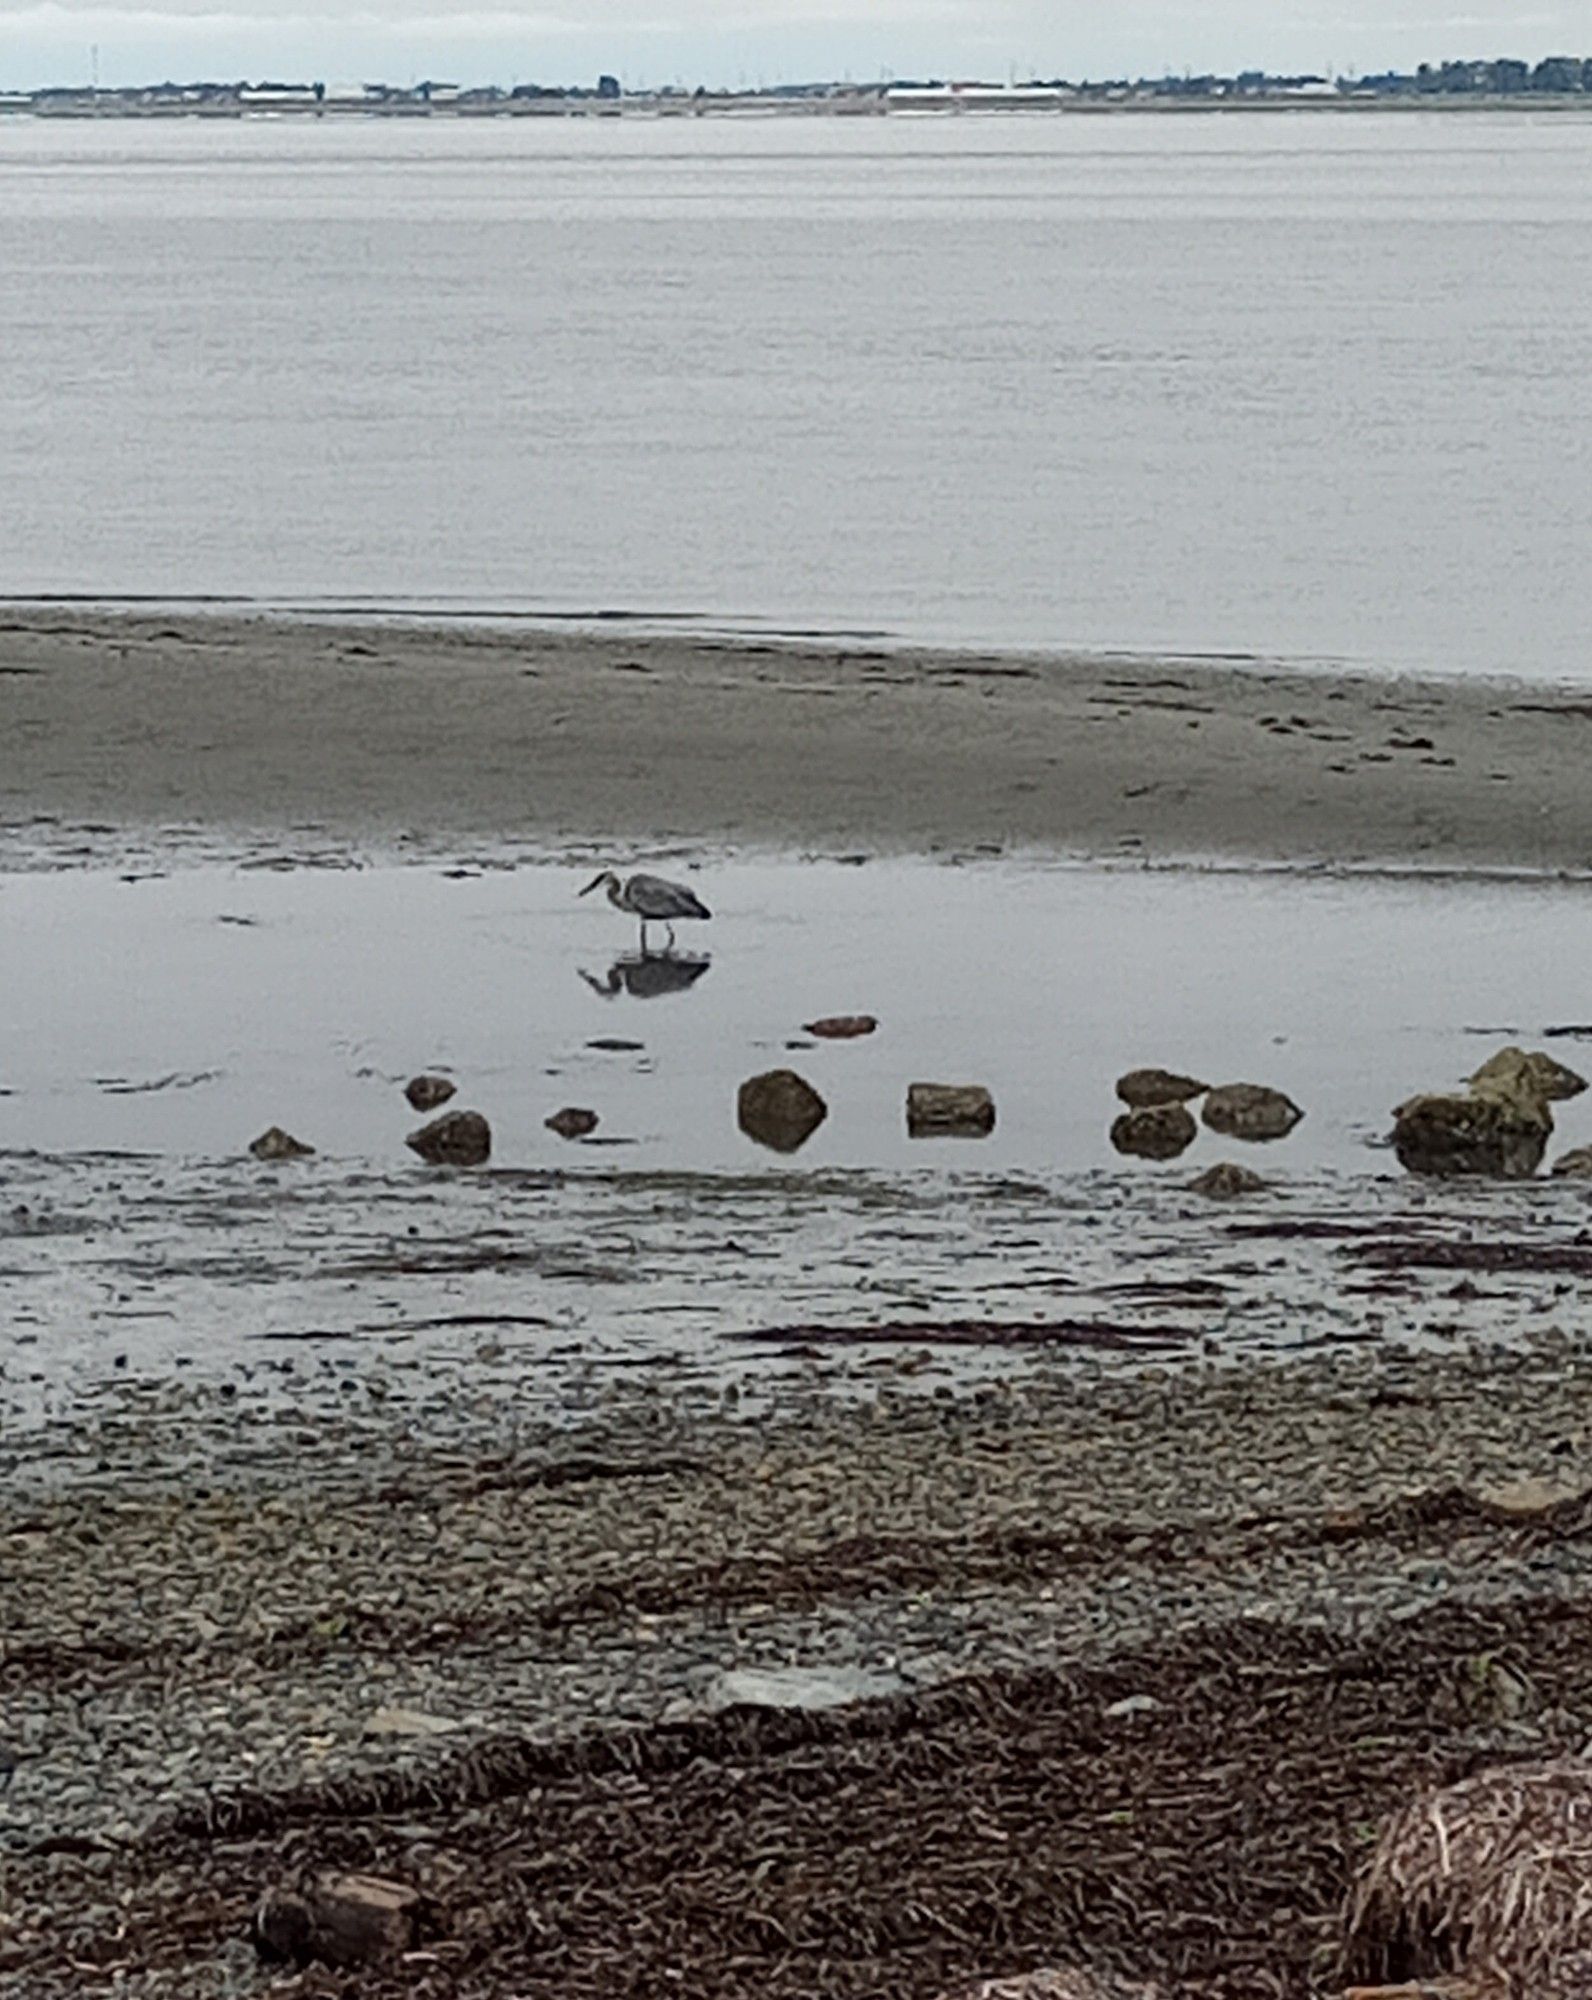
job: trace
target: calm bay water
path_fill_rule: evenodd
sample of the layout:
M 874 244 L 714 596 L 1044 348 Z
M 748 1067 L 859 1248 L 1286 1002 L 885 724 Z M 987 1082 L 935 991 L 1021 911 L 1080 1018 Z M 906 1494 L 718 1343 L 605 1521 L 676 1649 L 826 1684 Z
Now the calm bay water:
M 1582 579 L 1592 517 L 1592 121 L 1566 116 L 1360 118 L 1271 114 L 1232 118 L 402 124 L 0 124 L 0 593 L 158 594 L 552 611 L 615 609 L 752 625 L 867 628 L 944 641 L 1259 652 L 1422 669 L 1584 675 Z

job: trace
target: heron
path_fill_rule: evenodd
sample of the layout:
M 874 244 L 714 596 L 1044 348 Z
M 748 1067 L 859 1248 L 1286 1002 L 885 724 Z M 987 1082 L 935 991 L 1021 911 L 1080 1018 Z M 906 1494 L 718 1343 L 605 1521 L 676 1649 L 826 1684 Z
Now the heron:
M 670 947 L 675 943 L 673 923 L 680 920 L 706 920 L 712 914 L 689 887 L 646 873 L 633 874 L 624 882 L 611 870 L 600 874 L 578 893 L 584 896 L 604 886 L 612 906 L 638 917 L 641 927 L 641 946 L 644 954 L 647 946 L 647 927 L 650 922 L 661 922 L 666 927 Z

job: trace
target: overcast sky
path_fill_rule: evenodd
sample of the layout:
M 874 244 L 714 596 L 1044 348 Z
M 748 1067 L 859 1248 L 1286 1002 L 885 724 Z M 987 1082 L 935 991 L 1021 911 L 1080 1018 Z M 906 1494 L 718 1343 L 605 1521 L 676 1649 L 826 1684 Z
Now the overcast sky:
M 1592 0 L 1460 6 L 1435 0 L 61 0 L 59 0 L 0 0 L 0 85 L 87 80 L 93 44 L 107 84 L 163 77 L 288 75 L 336 81 L 430 77 L 487 81 L 585 81 L 608 68 L 633 85 L 681 80 L 723 83 L 932 73 L 1004 77 L 1011 73 L 1094 75 L 1258 66 L 1281 71 L 1405 66 L 1449 55 L 1592 53 Z

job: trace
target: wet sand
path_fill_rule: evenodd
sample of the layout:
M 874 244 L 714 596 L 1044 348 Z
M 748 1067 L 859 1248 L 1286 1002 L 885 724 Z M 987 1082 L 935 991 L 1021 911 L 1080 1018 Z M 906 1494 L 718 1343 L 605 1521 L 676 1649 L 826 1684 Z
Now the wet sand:
M 1592 703 L 1572 692 L 1523 683 L 1379 681 L 1327 669 L 1306 673 L 1249 661 L 966 655 L 815 642 L 774 645 L 627 631 L 431 628 L 11 608 L 0 615 L 0 823 L 10 863 L 237 852 L 324 860 L 374 852 L 459 856 L 480 844 L 537 851 L 737 846 L 865 853 L 1032 849 L 1110 859 L 1221 857 L 1304 864 L 1580 871 L 1592 865 L 1592 823 L 1583 778 Z

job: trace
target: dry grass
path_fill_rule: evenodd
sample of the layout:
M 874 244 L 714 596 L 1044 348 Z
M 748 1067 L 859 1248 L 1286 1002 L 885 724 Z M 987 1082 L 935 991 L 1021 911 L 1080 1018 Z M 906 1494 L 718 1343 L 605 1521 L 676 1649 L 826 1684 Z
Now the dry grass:
M 1592 1764 L 1563 1761 L 1490 1770 L 1418 1800 L 1389 1821 L 1349 1906 L 1346 1928 L 1346 1976 L 1368 1983 L 1464 1977 L 1480 2000 L 1592 2000 Z

